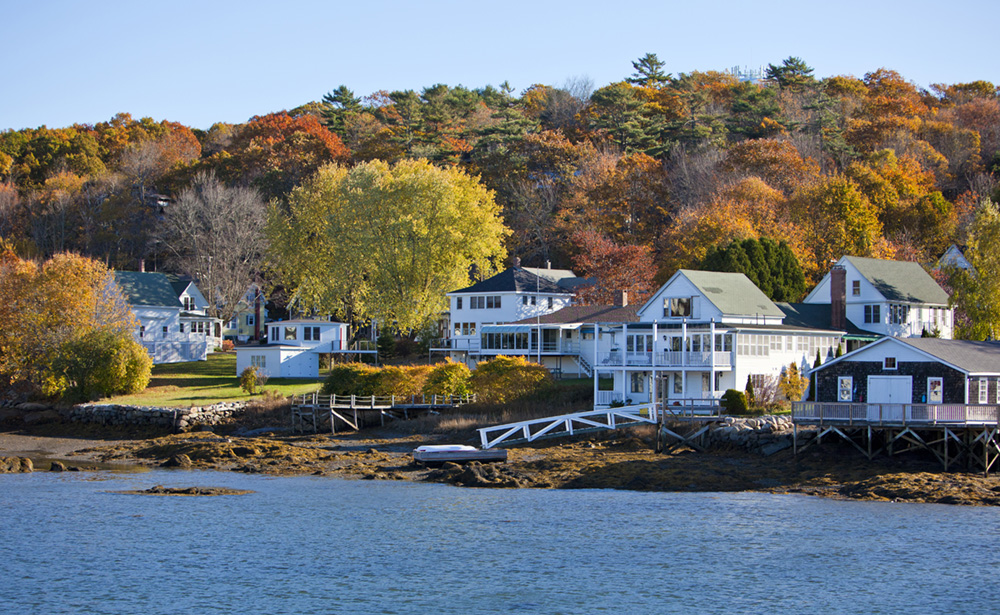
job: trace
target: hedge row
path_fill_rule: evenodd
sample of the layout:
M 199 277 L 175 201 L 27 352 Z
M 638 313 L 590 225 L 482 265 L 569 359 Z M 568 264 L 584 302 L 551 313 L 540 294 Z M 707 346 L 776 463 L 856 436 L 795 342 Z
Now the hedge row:
M 551 376 L 546 368 L 521 357 L 507 357 L 501 356 L 478 364 L 476 370 L 471 372 L 465 364 L 449 361 L 429 366 L 395 366 L 375 367 L 361 363 L 345 363 L 333 367 L 321 390 L 322 394 L 407 397 L 417 395 L 459 395 L 476 394 L 479 400 L 500 403 L 537 392 L 551 382 Z

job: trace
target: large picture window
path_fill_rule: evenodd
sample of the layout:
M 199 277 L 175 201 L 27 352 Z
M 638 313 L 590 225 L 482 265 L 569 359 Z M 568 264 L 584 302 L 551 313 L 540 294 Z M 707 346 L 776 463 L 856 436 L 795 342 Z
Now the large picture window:
M 691 297 L 682 297 L 680 298 L 664 298 L 664 317 L 691 317 Z

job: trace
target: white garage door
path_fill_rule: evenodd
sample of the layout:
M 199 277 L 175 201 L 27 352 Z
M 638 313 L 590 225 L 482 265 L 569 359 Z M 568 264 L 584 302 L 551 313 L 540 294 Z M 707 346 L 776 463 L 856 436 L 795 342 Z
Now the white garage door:
M 904 410 L 912 401 L 912 376 L 868 376 L 868 401 L 870 405 L 868 409 L 869 420 L 882 420 L 901 421 L 904 417 Z

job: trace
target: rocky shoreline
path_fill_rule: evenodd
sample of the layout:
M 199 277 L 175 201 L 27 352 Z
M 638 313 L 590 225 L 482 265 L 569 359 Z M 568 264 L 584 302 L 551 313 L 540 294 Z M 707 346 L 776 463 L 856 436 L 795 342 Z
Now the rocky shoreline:
M 303 474 L 369 480 L 401 480 L 439 482 L 468 487 L 495 488 L 593 488 L 672 492 L 747 491 L 801 494 L 845 499 L 1000 506 L 1000 479 L 976 474 L 955 472 L 943 473 L 935 460 L 914 455 L 868 460 L 848 447 L 833 442 L 811 447 L 796 457 L 784 442 L 789 436 L 784 419 L 780 418 L 739 418 L 719 426 L 710 437 L 711 447 L 702 453 L 684 447 L 665 455 L 654 452 L 657 435 L 652 427 L 591 434 L 570 439 L 556 439 L 510 448 L 507 464 L 446 464 L 438 469 L 414 465 L 410 452 L 419 445 L 467 441 L 474 434 L 418 435 L 375 429 L 356 434 L 292 436 L 269 433 L 246 437 L 203 431 L 143 437 L 123 437 L 115 432 L 107 436 L 108 445 L 97 439 L 64 454 L 64 469 L 86 469 L 86 462 L 139 464 L 152 467 L 170 467 L 284 475 Z M 0 460 L 0 471 L 25 471 L 33 455 L 18 454 L 13 460 Z M 78 430 L 80 425 L 49 426 L 52 435 Z M 33 426 L 34 439 L 45 440 L 46 425 Z M 0 456 L 11 453 L 0 432 Z M 44 471 L 53 463 L 35 462 L 32 469 Z

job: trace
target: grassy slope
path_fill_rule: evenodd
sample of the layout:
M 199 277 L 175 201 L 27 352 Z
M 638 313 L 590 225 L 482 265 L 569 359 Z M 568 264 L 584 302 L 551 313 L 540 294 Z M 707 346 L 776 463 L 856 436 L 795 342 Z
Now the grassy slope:
M 236 355 L 232 353 L 214 353 L 209 355 L 207 361 L 168 364 L 153 366 L 151 382 L 146 390 L 136 395 L 121 396 L 106 400 L 115 403 L 154 406 L 196 406 L 207 405 L 223 401 L 244 400 L 252 399 L 240 387 L 236 369 Z M 264 389 L 286 396 L 314 391 L 319 388 L 321 380 L 277 378 L 268 381 Z

